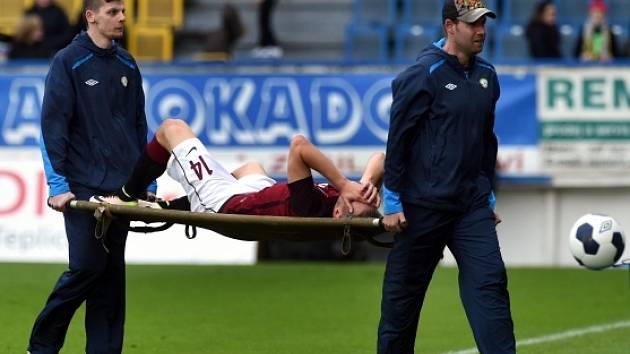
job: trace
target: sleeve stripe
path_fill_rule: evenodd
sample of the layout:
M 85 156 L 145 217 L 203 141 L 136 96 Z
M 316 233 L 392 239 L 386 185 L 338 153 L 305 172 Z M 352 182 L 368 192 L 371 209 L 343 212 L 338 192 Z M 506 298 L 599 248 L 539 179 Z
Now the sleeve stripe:
M 47 183 L 50 189 L 49 194 L 52 196 L 58 195 L 70 191 L 70 189 L 65 177 L 58 174 L 54 171 L 44 144 L 43 133 L 40 139 L 40 146 Z
M 441 60 L 437 62 L 432 65 L 431 66 L 429 70 L 429 74 L 431 74 L 438 68 L 445 63 L 446 60 L 445 59 L 441 59 Z
M 124 58 L 121 55 L 117 54 L 116 53 L 116 58 L 125 65 L 131 68 L 131 69 L 135 69 L 135 66 L 131 61 Z
M 95 55 L 91 53 L 85 57 L 78 60 L 72 65 L 72 70 L 74 70 L 78 68 L 78 67 L 86 62 L 94 56 Z

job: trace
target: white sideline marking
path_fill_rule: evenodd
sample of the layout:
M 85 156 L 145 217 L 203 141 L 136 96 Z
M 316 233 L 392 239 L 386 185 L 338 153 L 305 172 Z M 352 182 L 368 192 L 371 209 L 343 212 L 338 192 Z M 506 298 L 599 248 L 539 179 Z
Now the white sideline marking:
M 630 321 L 621 321 L 612 323 L 570 330 L 553 334 L 530 338 L 516 341 L 516 346 L 520 347 L 548 342 L 564 340 L 568 338 L 581 336 L 586 334 L 606 332 L 607 331 L 622 328 L 630 327 Z M 477 354 L 478 352 L 476 348 L 472 348 L 459 351 L 451 351 L 443 354 Z

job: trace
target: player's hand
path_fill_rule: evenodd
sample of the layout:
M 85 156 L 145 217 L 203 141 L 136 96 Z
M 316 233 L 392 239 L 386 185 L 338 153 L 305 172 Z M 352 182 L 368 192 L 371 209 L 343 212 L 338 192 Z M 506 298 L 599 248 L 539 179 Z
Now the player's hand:
M 47 201 L 48 206 L 55 210 L 56 211 L 60 212 L 64 212 L 66 208 L 67 203 L 72 200 L 76 198 L 74 194 L 71 192 L 65 192 L 65 193 L 54 196 L 49 197 Z
M 354 210 L 352 206 L 352 202 L 357 201 L 367 203 L 363 196 L 364 192 L 364 186 L 356 182 L 352 181 L 348 181 L 343 187 L 340 192 L 340 197 L 348 209 L 348 212 L 352 214 Z
M 385 215 L 383 219 L 383 224 L 386 231 L 393 232 L 400 232 L 407 226 L 407 222 L 405 216 L 403 212 L 399 212 L 393 214 Z
M 362 195 L 366 203 L 371 205 L 377 208 L 380 206 L 381 200 L 379 192 L 377 188 L 370 182 L 362 182 L 363 188 L 364 188 L 363 195 Z

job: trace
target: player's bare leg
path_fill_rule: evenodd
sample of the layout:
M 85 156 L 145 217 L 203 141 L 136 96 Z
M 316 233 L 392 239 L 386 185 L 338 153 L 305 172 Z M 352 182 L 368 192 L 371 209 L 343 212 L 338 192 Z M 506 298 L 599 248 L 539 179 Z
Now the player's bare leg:
M 237 180 L 245 176 L 255 174 L 268 176 L 267 172 L 266 172 L 261 164 L 257 162 L 251 161 L 244 164 L 233 171 L 231 173 Z
M 175 146 L 188 139 L 194 138 L 196 137 L 192 130 L 184 121 L 177 119 L 169 119 L 164 120 L 156 132 L 155 137 L 161 146 L 168 151 L 172 151 Z

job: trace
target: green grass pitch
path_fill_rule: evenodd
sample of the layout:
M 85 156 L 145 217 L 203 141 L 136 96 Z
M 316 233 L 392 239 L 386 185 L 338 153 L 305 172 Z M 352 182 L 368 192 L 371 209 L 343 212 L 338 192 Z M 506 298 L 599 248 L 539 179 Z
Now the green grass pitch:
M 384 264 L 273 263 L 247 266 L 127 266 L 127 316 L 124 352 L 142 354 L 204 353 L 221 354 L 347 354 L 374 353 Z M 625 354 L 630 352 L 630 323 L 630 298 L 627 270 L 590 271 L 581 269 L 510 268 L 509 283 L 517 340 L 525 344 L 518 347 L 518 353 Z M 64 266 L 35 264 L 0 264 L 0 353 L 24 353 L 32 324 Z M 442 267 L 437 270 L 425 302 L 415 352 L 438 354 L 461 351 L 469 353 L 474 344 L 458 295 L 456 269 Z M 74 318 L 62 353 L 69 354 L 84 352 L 83 313 L 82 307 Z M 600 327 L 600 333 L 589 330 L 576 336 L 555 338 L 545 336 L 615 323 L 623 323 L 617 328 Z

